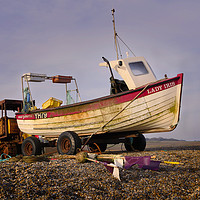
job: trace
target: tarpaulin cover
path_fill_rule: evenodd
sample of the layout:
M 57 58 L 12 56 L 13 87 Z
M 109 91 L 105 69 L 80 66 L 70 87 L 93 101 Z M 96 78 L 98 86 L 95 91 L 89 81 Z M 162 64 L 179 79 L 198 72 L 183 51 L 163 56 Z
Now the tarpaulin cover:
M 158 170 L 159 168 L 159 164 L 160 166 L 161 161 L 153 161 L 151 160 L 149 165 L 143 165 L 142 168 L 143 169 Z
M 150 162 L 151 156 L 137 157 L 135 157 L 125 156 L 125 161 L 124 168 L 127 169 L 128 169 L 132 166 L 136 164 L 138 164 L 139 167 L 142 168 L 142 166 L 147 165 L 145 166 L 150 165 Z
M 138 167 L 143 169 L 158 170 L 159 168 L 159 166 L 161 162 L 159 161 L 153 161 L 151 160 L 151 156 L 137 157 L 133 157 L 125 156 L 125 162 L 124 167 L 125 169 L 129 169 L 132 166 L 136 164 L 138 165 Z

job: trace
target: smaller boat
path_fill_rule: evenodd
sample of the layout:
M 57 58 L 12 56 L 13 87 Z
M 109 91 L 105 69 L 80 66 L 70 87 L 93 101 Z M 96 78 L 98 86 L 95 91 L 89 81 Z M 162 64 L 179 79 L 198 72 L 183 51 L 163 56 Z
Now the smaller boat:
M 15 114 L 19 129 L 25 134 L 33 135 L 25 139 L 22 145 L 22 151 L 24 155 L 40 154 L 41 150 L 41 141 L 32 136 L 38 135 L 50 142 L 46 145 L 52 146 L 57 145 L 58 152 L 61 154 L 75 154 L 78 149 L 82 149 L 87 144 L 94 150 L 98 149 L 102 151 L 106 150 L 108 144 L 115 144 L 123 142 L 127 151 L 139 150 L 142 151 L 146 148 L 146 141 L 143 134 L 161 132 L 168 132 L 174 130 L 179 122 L 183 77 L 182 73 L 169 79 L 166 75 L 163 79 L 157 80 L 150 66 L 147 62 L 144 57 L 137 57 L 117 58 L 117 60 L 109 61 L 103 57 L 104 62 L 99 65 L 108 67 L 111 73 L 111 94 L 103 97 L 87 101 L 79 102 L 67 105 L 61 105 L 62 102 L 52 98 L 53 104 L 49 103 L 50 100 L 45 103 L 51 106 L 47 106 L 42 109 L 37 109 L 31 95 L 29 82 L 39 82 L 51 79 L 53 83 L 64 83 L 66 86 L 74 80 L 76 87 L 76 91 L 80 101 L 80 96 L 77 84 L 73 77 L 69 76 L 60 76 L 60 75 L 49 77 L 44 74 L 37 74 L 29 73 L 22 76 L 23 99 L 24 105 L 23 112 Z M 123 80 L 118 80 L 114 78 L 112 70 L 116 70 Z M 24 79 L 27 84 L 26 90 L 24 88 Z M 114 18 L 114 10 L 113 12 L 113 20 Z M 117 35 L 115 32 L 115 40 Z

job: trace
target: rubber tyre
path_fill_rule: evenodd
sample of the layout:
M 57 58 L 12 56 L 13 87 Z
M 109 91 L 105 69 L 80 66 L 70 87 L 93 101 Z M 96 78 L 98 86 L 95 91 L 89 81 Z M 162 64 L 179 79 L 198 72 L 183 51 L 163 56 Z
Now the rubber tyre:
M 69 131 L 67 132 L 63 132 L 59 137 L 57 143 L 57 149 L 59 154 L 64 155 L 64 154 L 69 155 L 73 155 L 77 153 L 77 152 L 78 147 L 80 150 L 81 146 L 81 141 L 77 134 L 75 132 Z
M 96 143 L 99 147 L 101 151 L 101 152 L 105 152 L 107 148 L 107 144 L 105 143 Z M 98 150 L 97 146 L 93 143 L 91 144 L 89 144 L 89 148 L 93 151 L 98 151 Z
M 137 137 L 127 138 L 124 144 L 127 151 L 136 151 L 134 150 L 140 151 L 144 151 L 146 147 L 146 140 L 144 136 L 145 135 L 139 134 L 139 136 Z
M 42 146 L 41 148 L 41 143 L 39 139 L 33 136 L 29 136 L 31 137 L 26 138 L 23 142 L 21 146 L 21 149 L 22 153 L 24 156 L 39 155 L 41 154 Z

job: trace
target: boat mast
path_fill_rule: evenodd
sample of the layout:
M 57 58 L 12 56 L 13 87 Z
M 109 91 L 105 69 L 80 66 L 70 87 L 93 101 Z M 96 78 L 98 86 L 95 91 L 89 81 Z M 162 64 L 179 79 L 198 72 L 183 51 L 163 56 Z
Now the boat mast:
M 113 24 L 114 34 L 115 48 L 116 48 L 117 60 L 119 60 L 118 50 L 117 39 L 117 35 L 115 27 L 115 20 L 114 15 L 115 9 L 110 10 L 112 11 L 113 21 L 112 19 Z
M 116 31 L 115 26 L 115 16 L 114 18 L 115 9 L 110 10 L 112 11 L 113 21 L 112 19 L 113 24 L 114 34 L 115 47 L 117 56 L 117 60 L 119 60 L 118 49 L 121 57 L 122 59 L 122 56 L 119 43 L 118 44 L 117 38 L 122 42 L 133 55 L 135 58 L 136 56 L 134 53 L 128 46 L 119 36 Z

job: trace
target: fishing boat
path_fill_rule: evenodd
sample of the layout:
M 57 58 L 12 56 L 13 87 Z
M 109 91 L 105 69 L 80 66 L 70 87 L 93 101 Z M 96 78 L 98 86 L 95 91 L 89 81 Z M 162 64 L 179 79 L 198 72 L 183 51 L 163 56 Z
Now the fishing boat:
M 100 66 L 104 66 L 109 68 L 111 75 L 111 94 L 103 97 L 87 101 L 81 101 L 66 105 L 61 105 L 61 102 L 51 99 L 55 105 L 45 107 L 42 109 L 36 109 L 30 90 L 29 82 L 39 82 L 51 79 L 53 83 L 62 83 L 67 85 L 74 80 L 76 86 L 76 90 L 80 101 L 80 96 L 77 83 L 74 78 L 70 76 L 60 76 L 60 75 L 49 77 L 44 74 L 39 74 L 27 73 L 22 76 L 22 84 L 24 108 L 22 112 L 16 113 L 16 117 L 19 129 L 26 134 L 31 135 L 24 140 L 22 144 L 22 151 L 24 155 L 40 154 L 43 143 L 39 139 L 33 136 L 37 135 L 50 142 L 46 145 L 56 145 L 60 154 L 75 154 L 78 149 L 83 149 L 86 144 L 90 146 L 90 148 L 105 151 L 108 144 L 114 144 L 123 142 L 127 151 L 139 150 L 143 151 L 146 145 L 146 141 L 143 134 L 161 132 L 168 132 L 175 129 L 179 121 L 183 80 L 183 74 L 181 73 L 174 77 L 169 78 L 165 75 L 163 79 L 157 80 L 150 66 L 144 57 L 135 57 L 119 58 L 117 54 L 117 59 L 113 61 L 109 61 L 103 57 L 103 63 L 100 63 Z M 112 70 L 114 70 L 121 76 L 123 80 L 119 80 L 114 78 Z M 28 84 L 24 90 L 23 79 Z M 115 40 L 116 42 L 117 36 L 114 25 Z M 112 10 L 113 19 L 114 24 L 114 10 Z

